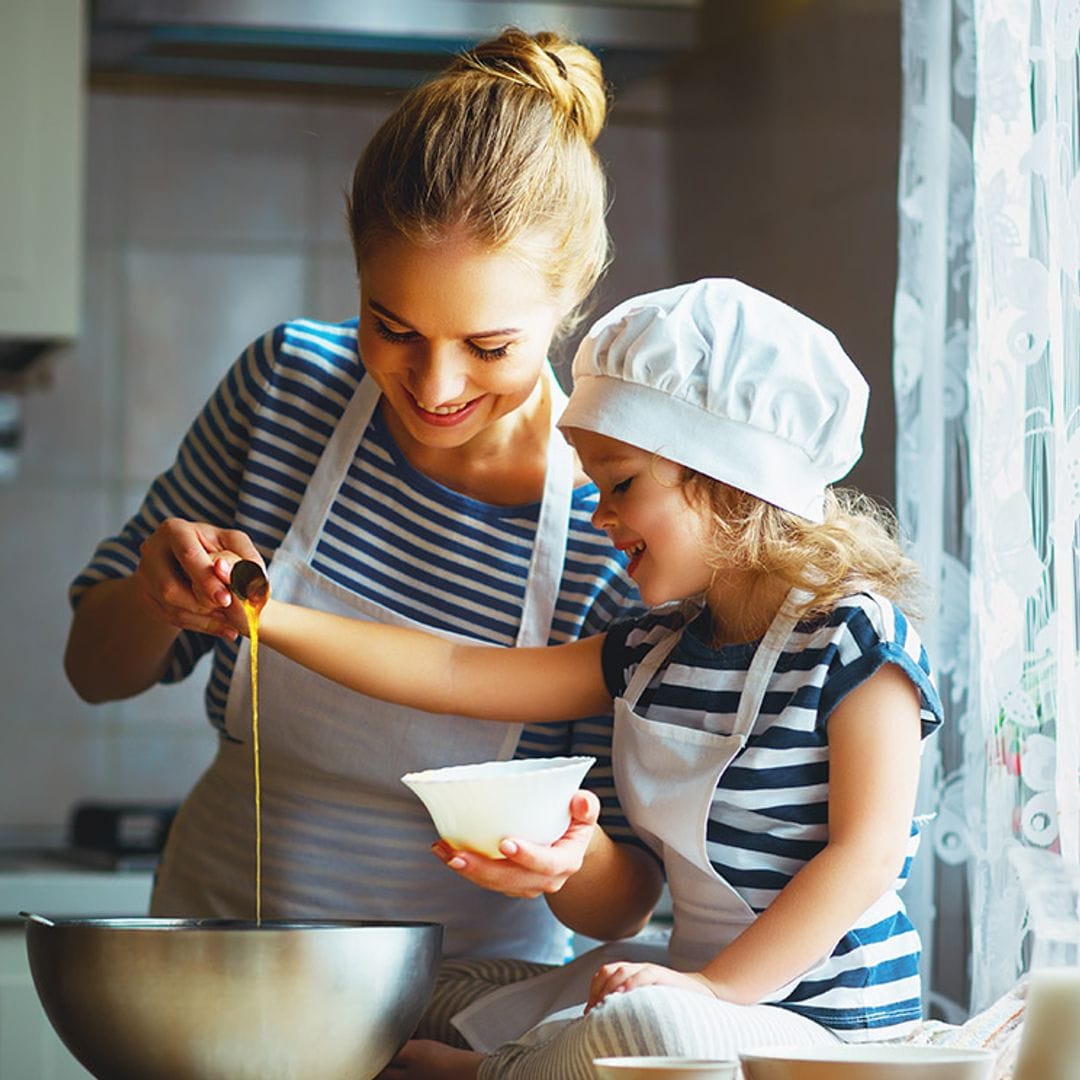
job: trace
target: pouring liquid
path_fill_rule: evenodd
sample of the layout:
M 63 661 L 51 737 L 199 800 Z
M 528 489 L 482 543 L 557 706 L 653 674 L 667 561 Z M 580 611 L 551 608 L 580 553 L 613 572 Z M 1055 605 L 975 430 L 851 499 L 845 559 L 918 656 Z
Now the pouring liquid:
M 258 632 L 260 607 L 245 598 L 242 602 L 249 631 L 251 677 L 252 725 L 254 799 L 255 821 L 255 910 L 256 926 L 261 925 L 262 836 L 261 825 L 261 780 L 259 742 L 258 707 Z

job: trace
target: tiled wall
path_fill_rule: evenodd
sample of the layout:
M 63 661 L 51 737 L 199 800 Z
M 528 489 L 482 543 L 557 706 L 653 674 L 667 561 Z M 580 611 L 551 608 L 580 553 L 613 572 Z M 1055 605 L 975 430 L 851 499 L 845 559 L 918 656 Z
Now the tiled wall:
M 170 461 L 183 431 L 230 363 L 251 339 L 277 322 L 299 314 L 332 319 L 350 318 L 357 306 L 355 275 L 343 224 L 342 192 L 357 153 L 390 106 L 382 101 L 206 94 L 92 92 L 88 103 L 85 316 L 79 345 L 53 357 L 50 384 L 26 395 L 18 478 L 0 488 L 0 585 L 4 615 L 0 622 L 0 839 L 56 835 L 75 799 L 174 799 L 183 795 L 214 751 L 214 738 L 201 714 L 202 671 L 177 686 L 153 690 L 131 701 L 93 707 L 80 703 L 63 678 L 61 658 L 69 620 L 66 587 L 101 537 L 115 530 L 137 504 L 150 479 Z M 645 82 L 627 92 L 600 144 L 616 189 L 610 222 L 620 256 L 604 287 L 602 304 L 671 282 L 666 98 L 659 82 Z

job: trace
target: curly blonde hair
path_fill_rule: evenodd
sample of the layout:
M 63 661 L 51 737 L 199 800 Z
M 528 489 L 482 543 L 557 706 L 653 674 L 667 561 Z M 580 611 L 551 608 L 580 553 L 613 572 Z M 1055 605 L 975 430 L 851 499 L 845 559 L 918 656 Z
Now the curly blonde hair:
M 437 244 L 457 229 L 492 250 L 509 250 L 543 275 L 554 296 L 565 299 L 569 313 L 559 328 L 564 334 L 585 316 L 584 303 L 610 260 L 610 241 L 605 221 L 608 198 L 605 173 L 593 145 L 605 122 L 609 99 L 600 64 L 591 50 L 549 32 L 531 35 L 513 27 L 456 58 L 441 74 L 408 93 L 376 132 L 357 162 L 347 203 L 348 223 L 358 270 L 370 246 L 386 235 L 426 246 Z
M 704 512 L 707 528 L 707 560 L 718 573 L 731 568 L 760 577 L 767 576 L 811 594 L 801 613 L 803 617 L 828 614 L 843 597 L 870 589 L 897 603 L 911 617 L 917 619 L 924 605 L 924 588 L 917 564 L 902 550 L 898 524 L 892 513 L 866 495 L 852 489 L 830 488 L 826 490 L 823 522 L 815 523 L 779 508 L 748 493 L 685 467 L 681 484 L 689 502 Z

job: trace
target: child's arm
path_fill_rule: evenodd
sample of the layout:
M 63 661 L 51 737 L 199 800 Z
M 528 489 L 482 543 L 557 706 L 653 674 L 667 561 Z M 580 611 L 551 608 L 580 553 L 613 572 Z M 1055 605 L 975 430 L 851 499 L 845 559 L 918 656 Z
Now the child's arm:
M 506 648 L 464 645 L 421 631 L 349 618 L 269 599 L 259 619 L 259 641 L 321 675 L 367 695 L 426 711 L 518 723 L 575 719 L 609 711 L 612 703 L 601 669 L 602 634 L 560 646 L 533 648 Z
M 827 845 L 790 880 L 764 912 L 697 974 L 681 974 L 653 965 L 613 964 L 602 967 L 592 987 L 590 1007 L 610 993 L 652 983 L 686 985 L 735 1003 L 753 1003 L 808 970 L 830 952 L 863 913 L 889 889 L 898 876 L 906 856 L 918 781 L 921 733 L 919 692 L 896 666 L 887 664 L 839 703 L 829 719 L 829 839 Z
M 603 635 L 548 648 L 505 648 L 464 645 L 421 631 L 352 619 L 269 599 L 259 619 L 259 641 L 332 680 L 366 694 L 427 711 L 515 722 L 573 719 L 610 711 L 611 701 L 600 666 Z M 546 893 L 553 912 L 576 932 L 607 939 L 632 935 L 644 926 L 660 893 L 661 875 L 657 862 L 640 849 L 614 843 L 596 824 L 600 808 L 594 796 L 579 792 L 575 798 L 587 801 L 583 824 L 590 832 L 587 850 L 576 852 L 569 864 L 558 845 L 531 845 L 519 840 L 509 859 L 496 862 L 471 853 L 453 852 L 447 864 L 471 881 L 511 895 L 536 896 Z

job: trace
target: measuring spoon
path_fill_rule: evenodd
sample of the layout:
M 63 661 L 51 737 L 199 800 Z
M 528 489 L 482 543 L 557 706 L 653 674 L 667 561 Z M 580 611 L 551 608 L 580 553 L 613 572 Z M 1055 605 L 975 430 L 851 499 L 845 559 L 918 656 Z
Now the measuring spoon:
M 256 562 L 249 560 L 241 560 L 233 565 L 230 576 L 229 588 L 233 595 L 243 602 L 249 602 L 258 612 L 264 607 L 269 595 L 269 582 L 262 567 Z

